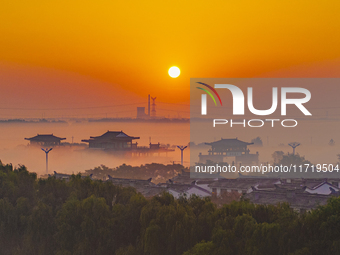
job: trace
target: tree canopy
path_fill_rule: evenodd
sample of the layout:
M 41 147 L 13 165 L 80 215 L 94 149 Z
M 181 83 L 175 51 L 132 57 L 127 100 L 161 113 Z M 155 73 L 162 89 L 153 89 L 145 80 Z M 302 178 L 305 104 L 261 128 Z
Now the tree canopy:
M 79 175 L 73 175 L 69 181 L 61 180 L 51 177 L 47 179 L 38 179 L 36 174 L 28 172 L 25 166 L 14 167 L 9 164 L 5 165 L 0 162 L 0 254 L 26 254 L 43 255 L 53 254 L 60 255 L 73 254 L 160 255 L 219 255 L 234 254 L 265 255 L 340 254 L 340 198 L 332 197 L 326 205 L 305 214 L 298 214 L 291 209 L 288 204 L 268 205 L 256 205 L 244 200 L 231 202 L 219 208 L 208 198 L 191 197 L 175 199 L 172 195 L 165 193 L 147 200 L 133 188 L 124 188 L 111 183 L 83 178 Z

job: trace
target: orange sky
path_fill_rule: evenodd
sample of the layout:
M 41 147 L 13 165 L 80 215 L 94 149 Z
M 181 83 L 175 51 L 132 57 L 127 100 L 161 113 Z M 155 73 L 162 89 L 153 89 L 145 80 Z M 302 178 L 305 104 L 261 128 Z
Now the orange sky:
M 2 0 L 0 11 L 0 93 L 8 96 L 0 105 L 14 107 L 19 104 L 34 108 L 96 106 L 144 101 L 149 93 L 157 97 L 158 102 L 189 104 L 189 78 L 194 77 L 339 77 L 340 65 L 340 2 L 336 0 L 325 2 L 308 0 L 298 1 L 200 1 L 104 1 L 44 1 L 40 0 L 20 1 Z M 174 80 L 167 75 L 167 69 L 174 64 L 180 67 L 182 75 Z

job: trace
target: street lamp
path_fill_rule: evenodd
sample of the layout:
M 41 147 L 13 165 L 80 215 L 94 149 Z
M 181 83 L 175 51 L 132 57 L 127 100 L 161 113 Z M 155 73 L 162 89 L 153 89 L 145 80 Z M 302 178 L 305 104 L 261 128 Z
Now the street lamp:
M 295 142 L 287 144 L 293 148 L 293 155 L 295 155 L 295 148 L 299 146 L 301 144 L 297 142 Z
M 183 153 L 184 149 L 188 148 L 186 147 L 188 146 L 177 146 L 181 151 L 181 165 L 183 165 Z
M 41 148 L 45 153 L 46 155 L 46 174 L 48 174 L 48 153 L 54 148 L 48 148 L 50 149 L 46 148 L 47 149 Z

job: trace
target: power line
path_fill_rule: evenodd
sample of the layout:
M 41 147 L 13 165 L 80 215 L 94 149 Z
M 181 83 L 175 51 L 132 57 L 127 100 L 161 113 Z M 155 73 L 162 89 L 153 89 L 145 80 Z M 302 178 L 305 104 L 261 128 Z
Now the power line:
M 168 104 L 172 105 L 185 106 L 190 107 L 190 104 L 185 104 L 171 103 L 161 102 L 157 102 L 160 104 Z
M 146 103 L 144 102 L 137 102 L 139 103 L 124 104 L 116 105 L 104 106 L 100 106 L 84 107 L 80 107 L 70 108 L 72 107 L 66 108 L 16 108 L 0 107 L 0 110 L 42 110 L 46 111 L 51 110 L 69 110 L 86 109 L 90 109 L 107 108 L 118 107 L 125 106 L 141 104 Z
M 159 109 L 158 107 L 158 110 L 164 111 L 168 111 L 179 112 L 183 112 L 190 113 L 190 111 L 177 110 L 163 109 Z
M 18 107 L 0 107 L 0 110 L 35 110 L 37 111 L 42 110 L 46 111 L 51 110 L 73 110 L 90 109 L 109 108 L 117 107 L 128 106 L 136 105 L 145 104 L 145 102 L 138 102 L 134 103 L 124 104 L 115 105 L 97 106 L 80 107 L 76 107 L 58 108 L 36 108 Z M 185 106 L 190 107 L 190 105 L 184 104 L 171 103 L 159 102 L 159 104 L 168 104 L 172 105 Z

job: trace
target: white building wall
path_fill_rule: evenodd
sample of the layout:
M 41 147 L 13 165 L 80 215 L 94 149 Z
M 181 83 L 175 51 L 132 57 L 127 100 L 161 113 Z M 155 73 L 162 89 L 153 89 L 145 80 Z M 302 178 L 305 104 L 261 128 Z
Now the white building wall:
M 216 190 L 218 191 L 216 192 L 217 194 L 215 195 L 219 196 L 221 193 L 221 188 L 217 188 Z
M 176 199 L 178 199 L 179 198 L 181 194 L 179 192 L 169 189 L 168 192 Z
M 312 190 L 313 189 L 306 188 L 306 192 L 313 194 L 320 194 L 327 195 L 331 194 L 331 193 L 330 187 L 336 191 L 339 191 L 339 189 L 335 187 L 330 185 L 327 183 L 326 183 L 322 185 L 316 189 Z

